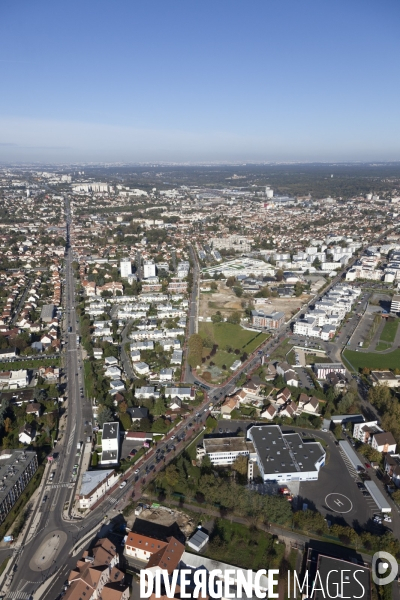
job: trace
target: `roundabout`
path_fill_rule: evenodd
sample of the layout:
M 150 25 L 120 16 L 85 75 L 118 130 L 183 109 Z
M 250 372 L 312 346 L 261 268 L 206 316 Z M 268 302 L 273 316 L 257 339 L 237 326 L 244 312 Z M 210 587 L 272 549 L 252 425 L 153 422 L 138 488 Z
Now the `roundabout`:
M 29 564 L 30 570 L 41 572 L 51 567 L 53 563 L 55 563 L 58 555 L 67 540 L 67 534 L 60 530 L 54 532 L 47 535 L 33 556 Z
M 332 511 L 337 513 L 344 514 L 349 513 L 353 509 L 353 505 L 350 499 L 346 496 L 342 494 L 338 493 L 329 493 L 325 498 L 325 502 L 327 507 Z

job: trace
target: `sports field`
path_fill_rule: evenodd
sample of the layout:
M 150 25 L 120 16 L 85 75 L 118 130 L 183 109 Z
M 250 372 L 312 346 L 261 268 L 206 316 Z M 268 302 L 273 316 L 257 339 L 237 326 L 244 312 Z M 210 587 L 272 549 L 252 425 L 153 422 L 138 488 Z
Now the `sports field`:
M 400 364 L 400 348 L 386 354 L 368 353 L 354 351 L 346 349 L 343 353 L 344 358 L 348 360 L 353 367 L 357 370 L 366 367 L 372 369 L 392 369 L 399 368 Z

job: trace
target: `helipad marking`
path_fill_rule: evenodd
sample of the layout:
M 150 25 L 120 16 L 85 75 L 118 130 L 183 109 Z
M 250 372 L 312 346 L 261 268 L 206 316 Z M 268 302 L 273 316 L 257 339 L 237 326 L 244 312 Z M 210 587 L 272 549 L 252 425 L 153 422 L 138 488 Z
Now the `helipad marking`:
M 329 508 L 335 512 L 337 512 L 343 514 L 349 513 L 353 509 L 353 505 L 351 501 L 348 497 L 343 494 L 335 493 L 329 493 L 325 498 L 325 502 Z M 350 508 L 347 510 L 343 510 L 342 507 L 345 507 L 345 502 L 344 502 L 339 498 L 343 498 L 350 504 Z M 334 497 L 333 502 L 336 506 L 336 508 L 330 506 L 328 500 L 332 495 Z

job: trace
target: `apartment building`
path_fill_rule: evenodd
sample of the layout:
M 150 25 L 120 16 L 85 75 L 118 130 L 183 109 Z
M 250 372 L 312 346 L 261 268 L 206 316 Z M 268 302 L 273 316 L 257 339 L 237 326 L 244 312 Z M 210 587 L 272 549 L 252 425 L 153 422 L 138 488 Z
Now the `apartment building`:
M 102 444 L 101 465 L 106 465 L 108 464 L 113 465 L 118 463 L 120 442 L 119 426 L 119 422 L 110 422 L 108 423 L 104 423 L 103 427 L 102 438 Z
M 34 475 L 38 467 L 38 462 L 36 452 L 32 451 L 18 450 L 7 450 L 0 451 L 0 524 L 4 521 L 10 511 Z
M 267 329 L 279 329 L 285 322 L 285 314 L 282 312 L 275 311 L 271 313 L 267 313 L 261 310 L 257 311 L 252 309 L 252 324 L 257 327 L 261 327 Z
M 395 313 L 399 313 L 400 311 L 400 294 L 397 294 L 393 295 L 391 302 L 390 312 Z

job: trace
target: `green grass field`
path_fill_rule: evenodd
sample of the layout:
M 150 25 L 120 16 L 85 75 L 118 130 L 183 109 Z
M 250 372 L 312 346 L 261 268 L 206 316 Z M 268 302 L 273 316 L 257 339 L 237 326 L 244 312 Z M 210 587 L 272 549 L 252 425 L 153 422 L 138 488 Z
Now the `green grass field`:
M 393 343 L 394 342 L 398 327 L 399 321 L 397 318 L 395 321 L 386 321 L 384 328 L 380 337 L 380 340 Z
M 238 349 L 249 354 L 255 350 L 262 342 L 266 340 L 268 336 L 265 334 L 246 330 L 241 328 L 241 326 L 229 323 L 216 323 L 216 324 L 202 322 L 204 323 L 199 323 L 199 333 L 203 339 L 208 337 L 214 341 L 222 351 L 226 346 L 230 346 L 234 349 Z
M 392 345 L 391 343 L 383 341 L 379 341 L 376 346 L 375 349 L 375 351 L 381 351 L 390 349 Z
M 386 354 L 366 353 L 349 350 L 346 349 L 343 353 L 344 358 L 348 360 L 355 369 L 360 369 L 364 367 L 375 369 L 392 369 L 399 368 L 400 362 L 400 349 L 397 349 L 392 352 Z
M 249 355 L 261 344 L 269 337 L 266 334 L 245 330 L 238 325 L 227 323 L 204 323 L 199 323 L 199 334 L 204 339 L 209 338 L 214 343 L 218 345 L 218 349 L 215 355 L 205 362 L 205 368 L 211 362 L 221 369 L 223 365 L 229 370 L 233 363 L 245 352 Z M 239 349 L 241 354 L 237 355 L 233 352 L 227 352 L 226 347 L 230 347 L 234 350 Z M 203 357 L 206 357 L 210 352 L 211 348 L 203 348 Z

